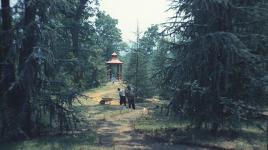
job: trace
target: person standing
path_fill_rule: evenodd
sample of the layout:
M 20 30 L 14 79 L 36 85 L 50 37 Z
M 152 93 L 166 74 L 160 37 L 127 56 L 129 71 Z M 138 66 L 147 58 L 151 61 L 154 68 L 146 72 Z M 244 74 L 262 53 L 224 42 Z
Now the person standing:
M 116 79 L 115 78 L 113 74 L 112 76 L 112 83 L 114 84 Z
M 122 105 L 126 106 L 126 97 L 124 89 L 122 89 L 118 88 L 119 95 L 120 99 L 120 105 Z
M 130 89 L 132 88 L 128 85 L 126 90 L 126 94 L 125 92 L 128 101 L 129 107 L 130 108 L 135 109 L 135 95 L 133 91 L 133 89 Z

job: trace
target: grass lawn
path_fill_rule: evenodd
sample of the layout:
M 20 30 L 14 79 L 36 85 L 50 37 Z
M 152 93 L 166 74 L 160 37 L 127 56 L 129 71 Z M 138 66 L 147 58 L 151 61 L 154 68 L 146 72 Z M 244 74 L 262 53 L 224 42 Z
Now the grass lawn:
M 267 138 L 265 132 L 257 128 L 252 127 L 244 128 L 243 127 L 242 132 L 237 135 L 232 135 L 232 133 L 224 131 L 220 132 L 214 137 L 208 130 L 204 130 L 194 131 L 190 129 L 187 129 L 187 124 L 174 118 L 170 118 L 163 116 L 158 113 L 152 113 L 151 115 L 138 119 L 135 124 L 135 131 L 140 132 L 147 135 L 148 138 L 156 139 L 160 141 L 166 141 L 172 143 L 182 143 L 198 145 L 202 145 L 212 147 L 218 147 L 231 149 L 252 150 L 250 149 L 266 150 Z
M 84 95 L 88 96 L 88 99 L 81 99 L 82 103 L 85 105 L 91 105 L 98 104 L 102 97 L 107 97 L 115 99 L 112 101 L 110 105 L 119 105 L 119 98 L 117 89 L 120 88 L 125 88 L 125 85 L 120 82 L 115 82 L 114 84 L 110 82 L 105 85 L 98 88 L 92 89 L 88 91 L 84 92 Z
M 46 137 L 29 140 L 18 142 L 13 142 L 9 143 L 1 144 L 0 149 L 3 150 L 77 150 L 86 149 L 90 147 L 96 142 L 96 137 L 95 133 L 89 131 L 84 133 L 71 135 L 60 136 Z

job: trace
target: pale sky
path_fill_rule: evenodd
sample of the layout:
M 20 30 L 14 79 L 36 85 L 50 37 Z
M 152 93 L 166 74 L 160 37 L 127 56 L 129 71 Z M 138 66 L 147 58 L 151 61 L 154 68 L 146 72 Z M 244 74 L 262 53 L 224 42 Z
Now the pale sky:
M 118 28 L 121 29 L 122 33 L 122 37 L 125 42 L 135 41 L 135 33 L 137 29 L 137 22 L 139 22 L 140 31 L 144 32 L 149 27 L 153 24 L 159 24 L 168 21 L 168 18 L 173 16 L 172 12 L 166 12 L 166 10 L 170 7 L 168 7 L 170 0 L 100 0 L 100 9 L 104 11 L 108 14 L 113 18 L 118 19 L 119 23 L 118 24 Z M 16 0 L 11 0 L 12 5 L 16 2 L 18 1 Z
M 125 42 L 133 41 L 135 40 L 135 36 L 134 32 L 136 32 L 137 28 L 137 22 L 139 22 L 140 31 L 146 31 L 146 30 L 150 25 L 155 24 L 163 23 L 169 20 L 167 19 L 172 16 L 171 12 L 164 12 L 168 9 L 169 1 L 170 0 L 100 0 L 100 9 L 103 10 L 113 18 L 118 19 L 119 22 L 118 27 L 122 32 L 122 37 Z

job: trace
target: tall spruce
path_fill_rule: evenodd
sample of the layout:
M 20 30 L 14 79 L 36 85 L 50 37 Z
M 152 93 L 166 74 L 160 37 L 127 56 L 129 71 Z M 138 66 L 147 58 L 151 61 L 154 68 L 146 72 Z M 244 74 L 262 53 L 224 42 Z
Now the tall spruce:
M 263 82 L 261 80 L 265 73 L 263 66 L 263 58 L 267 44 L 267 9 L 268 3 L 263 0 L 247 0 L 243 1 L 235 0 L 174 0 L 171 4 L 171 9 L 175 10 L 176 14 L 167 30 L 169 34 L 182 37 L 175 43 L 172 49 L 173 60 L 165 70 L 168 72 L 165 77 L 165 84 L 173 91 L 171 105 L 176 114 L 181 114 L 189 120 L 193 126 L 198 128 L 207 127 L 215 131 L 221 128 L 226 127 L 234 129 L 239 129 L 243 124 L 243 122 L 254 123 L 254 120 L 260 112 L 264 102 Z
M 127 55 L 128 59 L 127 66 L 125 74 L 125 80 L 134 87 L 136 95 L 139 101 L 140 100 L 144 100 L 144 99 L 152 96 L 153 94 L 153 88 L 151 80 L 150 81 L 151 74 L 150 70 L 151 66 L 151 59 L 150 59 L 155 48 L 157 43 L 156 41 L 158 38 L 157 26 L 153 26 L 148 28 L 146 32 L 145 30 L 143 36 L 139 28 L 139 26 L 137 26 L 136 36 L 136 40 L 134 45 L 129 54 Z
M 74 115 L 73 103 L 79 95 L 80 91 L 100 85 L 105 79 L 105 74 L 104 58 L 101 57 L 102 52 L 99 48 L 96 31 L 93 20 L 88 18 L 94 17 L 98 9 L 98 2 L 94 0 L 61 0 L 57 1 L 51 0 L 46 1 L 36 0 L 32 0 L 18 1 L 14 6 L 10 7 L 10 0 L 1 0 L 1 28 L 0 32 L 1 40 L 1 58 L 1 76 L 0 83 L 1 87 L 0 106 L 0 129 L 1 133 L 0 137 L 1 141 L 22 138 L 27 138 L 47 134 L 54 134 L 63 133 L 70 130 L 74 130 L 77 126 L 78 118 Z

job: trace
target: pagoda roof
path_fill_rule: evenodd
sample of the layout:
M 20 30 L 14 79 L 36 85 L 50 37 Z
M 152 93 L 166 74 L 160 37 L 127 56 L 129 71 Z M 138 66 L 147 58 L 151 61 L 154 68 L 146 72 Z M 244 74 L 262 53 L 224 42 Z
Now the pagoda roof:
M 112 56 L 111 60 L 110 60 L 105 63 L 110 64 L 122 64 L 124 63 L 117 58 L 117 54 L 114 52 L 112 55 Z
M 108 64 L 123 64 L 123 62 L 121 62 L 121 61 L 117 59 L 118 60 L 112 60 L 105 62 Z

